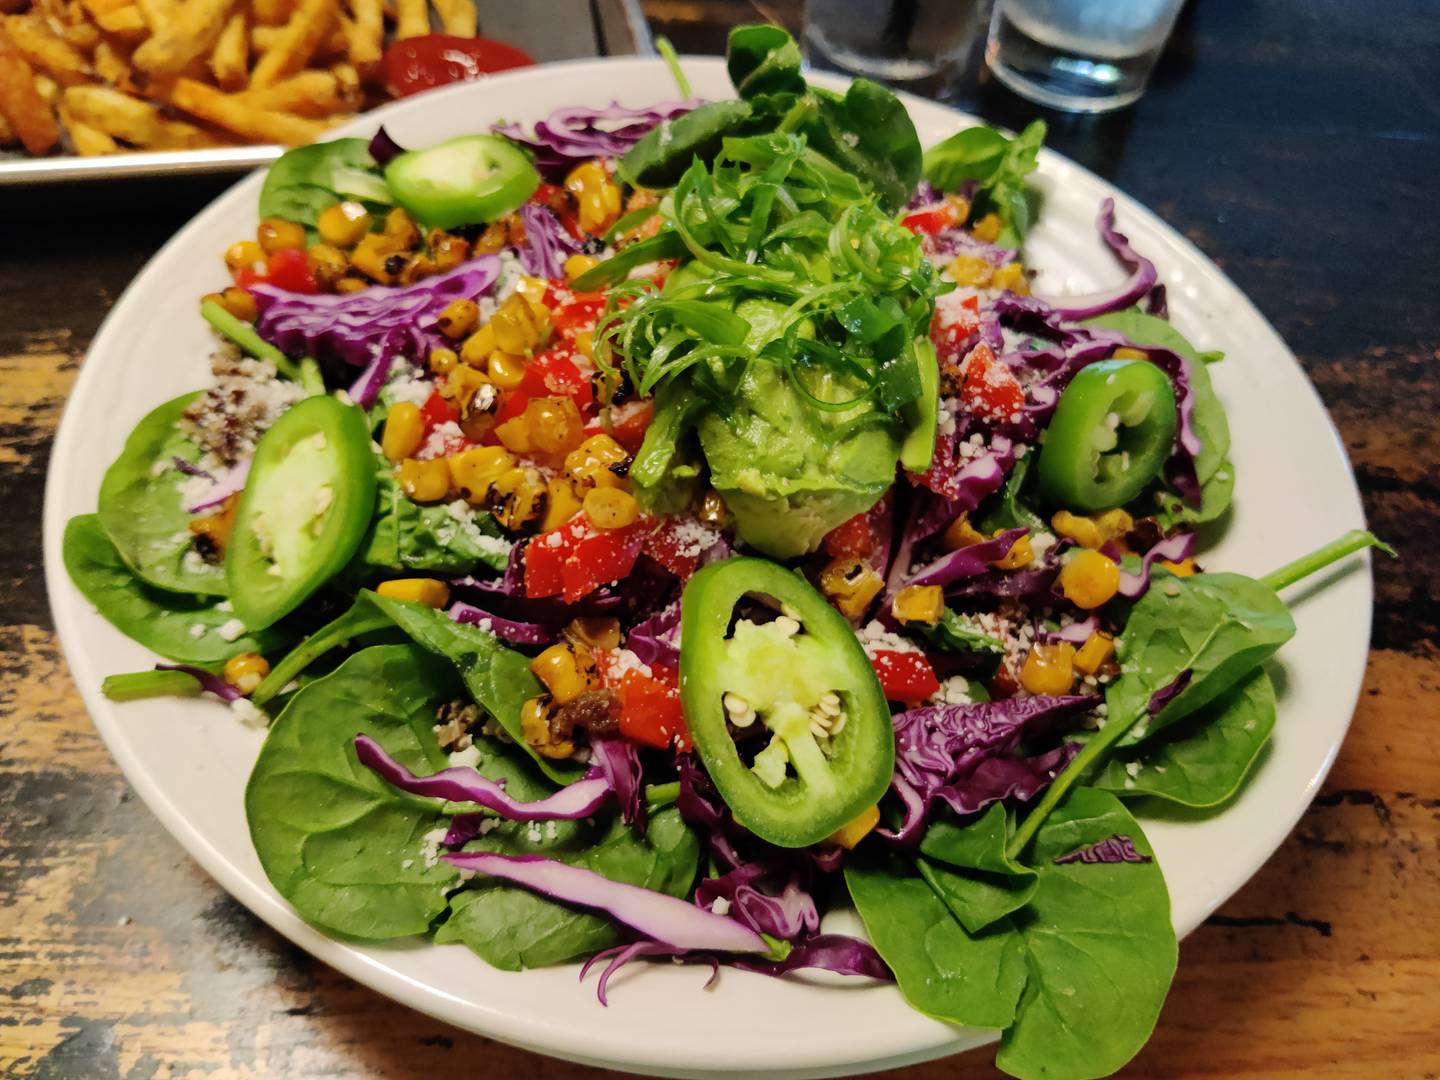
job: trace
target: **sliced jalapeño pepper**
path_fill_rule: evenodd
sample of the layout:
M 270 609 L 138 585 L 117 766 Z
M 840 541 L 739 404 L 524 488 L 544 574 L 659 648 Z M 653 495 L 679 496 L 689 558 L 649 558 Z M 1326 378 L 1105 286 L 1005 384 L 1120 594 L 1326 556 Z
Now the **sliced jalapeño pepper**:
M 236 616 L 252 631 L 267 627 L 299 606 L 307 597 L 347 565 L 364 536 L 375 509 L 376 481 L 368 427 L 363 410 L 328 396 L 312 396 L 291 407 L 260 438 L 238 507 L 225 560 L 226 583 Z
M 737 557 L 702 568 L 687 583 L 682 600 L 681 700 L 693 742 L 714 784 L 738 820 L 761 838 L 782 847 L 804 847 L 826 838 L 876 803 L 890 784 L 894 762 L 894 738 L 890 711 L 870 662 L 849 624 L 799 575 L 761 558 Z M 782 614 L 768 623 L 735 616 L 735 605 L 748 595 L 779 601 Z M 743 760 L 732 731 L 755 753 Z
M 1107 360 L 1089 365 L 1076 374 L 1064 391 L 1046 434 L 1037 469 L 1041 493 L 1050 503 L 1086 513 L 1122 505 L 1135 498 L 1160 473 L 1173 448 L 1177 424 L 1175 395 L 1167 375 L 1151 362 L 1138 360 Z
M 519 207 L 539 188 L 540 176 L 526 155 L 508 140 L 491 134 L 457 137 L 425 149 L 406 152 L 393 159 L 385 168 L 385 180 L 395 201 L 422 224 L 447 230 L 462 225 L 490 222 Z

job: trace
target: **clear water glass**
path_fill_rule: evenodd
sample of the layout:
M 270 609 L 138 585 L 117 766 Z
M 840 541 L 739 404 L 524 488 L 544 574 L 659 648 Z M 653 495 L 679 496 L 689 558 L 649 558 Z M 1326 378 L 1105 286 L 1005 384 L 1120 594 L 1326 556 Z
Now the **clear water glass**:
M 1141 96 L 1185 0 L 995 0 L 986 53 L 987 64 L 1000 82 L 1032 101 L 1058 109 L 1077 112 L 1101 112 L 1129 105 Z
M 925 93 L 942 92 L 961 72 L 982 25 L 984 0 L 807 0 L 802 41 L 807 62 L 814 66 L 842 71 Z

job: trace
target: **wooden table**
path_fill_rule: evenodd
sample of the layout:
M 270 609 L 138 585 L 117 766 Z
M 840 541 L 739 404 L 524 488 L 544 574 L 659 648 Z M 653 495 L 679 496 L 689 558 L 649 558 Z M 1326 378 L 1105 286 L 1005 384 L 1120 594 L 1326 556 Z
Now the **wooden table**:
M 1147 98 L 1121 115 L 1088 119 L 1052 117 L 1052 144 L 1148 203 L 1210 253 L 1260 306 L 1299 355 L 1336 420 L 1355 465 L 1373 527 L 1402 550 L 1403 562 L 1379 561 L 1371 660 L 1355 723 L 1325 789 L 1275 859 L 1182 946 L 1180 971 L 1154 1040 L 1124 1075 L 1139 1077 L 1432 1077 L 1440 1074 L 1440 559 L 1440 435 L 1440 244 L 1435 195 L 1440 162 L 1440 21 L 1422 0 L 1386 4 L 1383 14 L 1349 0 L 1274 0 L 1262 5 L 1193 0 Z M 0 1072 L 6 1077 L 425 1077 L 475 1075 L 571 1080 L 600 1072 L 537 1057 L 443 1026 L 360 987 L 282 941 L 209 880 L 136 800 L 92 729 L 60 656 L 42 586 L 39 513 L 50 439 L 87 345 L 111 302 L 163 241 L 224 185 L 202 182 L 8 195 L 0 206 L 0 570 L 4 648 L 0 671 Z M 651 1 L 650 15 L 686 51 L 716 51 L 728 23 L 754 17 L 749 4 Z M 991 84 L 971 82 L 961 99 L 992 120 L 1018 127 L 1035 110 Z M 995 1076 L 985 1051 L 894 1073 L 907 1079 Z M 757 5 L 793 21 L 798 4 Z

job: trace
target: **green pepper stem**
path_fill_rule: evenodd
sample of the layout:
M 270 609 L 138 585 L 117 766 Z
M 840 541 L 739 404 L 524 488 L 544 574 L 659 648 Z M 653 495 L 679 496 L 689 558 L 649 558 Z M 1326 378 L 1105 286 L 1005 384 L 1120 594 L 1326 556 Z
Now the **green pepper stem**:
M 680 785 L 678 781 L 673 781 L 668 783 L 648 785 L 644 788 L 647 808 L 652 813 L 676 802 L 680 791 Z
M 101 685 L 102 693 L 112 701 L 127 701 L 164 696 L 193 696 L 199 694 L 202 688 L 200 682 L 187 672 L 170 670 L 150 670 L 106 676 Z
M 1310 553 L 1258 579 L 1273 590 L 1278 591 L 1353 553 L 1372 547 L 1377 548 L 1392 557 L 1397 557 L 1395 550 L 1367 530 L 1352 530 Z
M 309 396 L 323 395 L 327 392 L 318 362 L 310 357 L 303 357 L 299 363 L 299 382 Z
M 271 361 L 281 375 L 292 381 L 303 382 L 301 370 L 294 362 L 280 350 L 262 339 L 251 325 L 237 318 L 216 301 L 208 300 L 201 304 L 201 314 L 217 331 L 245 352 L 259 359 Z
M 693 97 L 692 88 L 680 65 L 679 58 L 673 45 L 666 36 L 658 36 L 654 42 L 656 50 L 664 60 L 677 85 L 681 99 L 688 100 Z

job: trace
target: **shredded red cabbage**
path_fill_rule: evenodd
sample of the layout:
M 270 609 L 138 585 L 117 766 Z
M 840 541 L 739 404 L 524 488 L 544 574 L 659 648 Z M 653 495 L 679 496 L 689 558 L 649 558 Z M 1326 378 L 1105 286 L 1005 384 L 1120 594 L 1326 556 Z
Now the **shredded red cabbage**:
M 1193 678 L 1193 669 L 1185 668 L 1170 683 L 1154 692 L 1147 703 L 1147 714 L 1152 717 L 1157 716 L 1170 702 L 1187 688 Z
M 1096 864 L 1135 863 L 1147 863 L 1152 861 L 1152 857 L 1138 852 L 1131 836 L 1116 834 L 1105 839 L 1058 856 L 1052 860 L 1054 864 L 1061 865 L 1073 863 Z
M 988 572 L 993 562 L 1004 558 L 1018 541 L 1028 534 L 1028 528 L 1021 527 L 1005 530 L 991 539 L 950 552 L 910 574 L 905 580 L 906 585 L 935 585 L 948 586 L 963 578 L 972 577 Z
M 744 970 L 778 977 L 801 969 L 819 969 L 842 975 L 867 977 L 892 982 L 894 976 L 879 954 L 869 942 L 851 936 L 834 934 L 821 934 L 810 937 L 794 946 L 782 961 L 737 955 L 729 959 L 727 965 Z
M 561 279 L 565 278 L 564 265 L 568 256 L 582 251 L 583 245 L 565 229 L 557 216 L 548 208 L 529 201 L 519 210 L 525 233 L 525 243 L 519 247 L 519 258 L 526 273 L 542 278 Z
M 1148 295 L 1157 285 L 1158 274 L 1153 263 L 1134 250 L 1127 237 L 1115 230 L 1115 201 L 1108 197 L 1102 201 L 1097 219 L 1097 227 L 1104 241 L 1120 262 L 1130 271 L 1130 275 L 1119 290 L 1082 297 L 1059 298 L 1054 304 L 1059 315 L 1067 319 L 1081 320 L 1133 306 Z
M 543 645 L 554 640 L 554 632 L 542 624 L 506 619 L 464 601 L 455 601 L 446 612 L 454 622 L 478 626 L 493 633 L 504 640 L 519 644 Z
M 793 941 L 818 930 L 820 918 L 814 899 L 793 873 L 775 893 L 763 891 L 756 884 L 772 875 L 772 868 L 757 861 L 740 866 L 719 877 L 703 879 L 696 887 L 695 902 L 702 908 L 737 919 L 753 930 L 787 941 Z
M 212 477 L 212 485 L 198 501 L 186 507 L 188 513 L 196 513 L 219 505 L 231 496 L 243 490 L 251 464 L 251 457 L 247 456 L 228 469 L 218 477 Z M 197 470 L 193 475 L 210 475 Z
M 672 668 L 679 668 L 680 620 L 680 603 L 676 600 L 633 627 L 626 636 L 626 646 L 647 666 L 658 664 Z
M 591 738 L 591 765 L 598 769 L 619 802 L 624 822 L 645 831 L 645 808 L 643 794 L 643 770 L 635 744 L 626 739 L 613 736 Z
M 960 444 L 970 436 L 966 429 L 957 427 L 954 431 L 940 436 L 937 440 L 930 468 L 923 474 L 915 476 L 915 480 L 948 501 L 947 514 L 951 511 L 950 518 L 976 507 L 988 496 L 999 490 L 1014 462 L 1014 445 L 1009 437 L 999 434 L 993 435 L 981 456 L 967 459 L 961 455 Z
M 201 667 L 186 664 L 156 663 L 155 670 L 184 672 L 197 680 L 204 691 L 209 692 L 227 703 L 235 701 L 246 696 L 221 677 Z
M 1190 557 L 1196 546 L 1196 535 L 1191 533 L 1181 533 L 1161 540 L 1152 546 L 1143 556 L 1141 569 L 1138 574 L 1121 570 L 1119 592 L 1124 597 L 1132 600 L 1139 599 L 1149 588 L 1152 566 L 1158 561 L 1164 560 L 1178 563 Z
M 407 152 L 387 131 L 382 124 L 371 139 L 368 148 L 369 154 L 379 167 L 383 168 L 396 157 Z
M 492 130 L 531 150 L 534 154 L 537 169 L 549 179 L 561 176 L 578 162 L 600 157 L 620 158 L 657 124 L 681 116 L 701 104 L 699 99 L 682 102 L 663 102 L 640 108 L 625 107 L 616 102 L 606 108 L 598 109 L 585 106 L 574 106 L 557 109 L 545 120 L 536 123 L 532 134 L 527 136 L 522 126 L 517 123 L 492 125 Z

